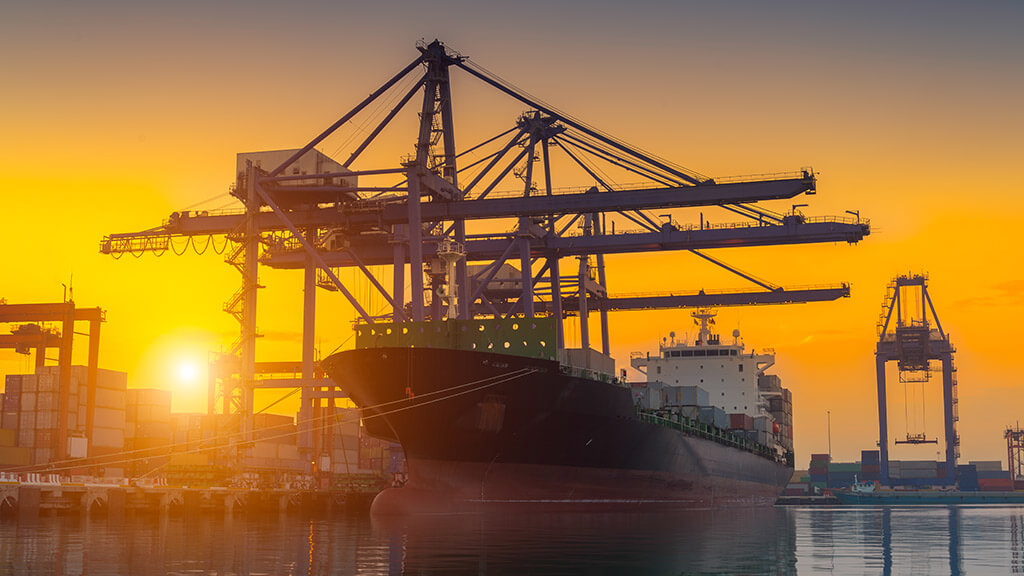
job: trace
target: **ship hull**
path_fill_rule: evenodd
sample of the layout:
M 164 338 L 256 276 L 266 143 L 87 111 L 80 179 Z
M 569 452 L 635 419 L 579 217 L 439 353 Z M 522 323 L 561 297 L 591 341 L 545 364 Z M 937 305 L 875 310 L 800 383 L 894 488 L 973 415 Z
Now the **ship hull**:
M 772 504 L 792 475 L 790 467 L 746 451 L 637 419 L 629 389 L 609 383 L 564 374 L 558 362 L 474 351 L 416 348 L 367 348 L 337 353 L 322 362 L 329 375 L 363 410 L 364 423 L 371 435 L 402 443 L 410 472 L 405 487 L 383 491 L 374 501 L 373 511 L 382 514 L 465 512 L 494 508 L 705 508 Z

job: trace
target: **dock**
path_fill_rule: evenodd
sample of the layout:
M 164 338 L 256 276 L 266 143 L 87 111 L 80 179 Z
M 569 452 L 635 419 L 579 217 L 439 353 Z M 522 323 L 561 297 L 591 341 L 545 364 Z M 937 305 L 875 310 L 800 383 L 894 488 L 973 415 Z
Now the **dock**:
M 97 481 L 77 481 L 51 474 L 27 474 L 25 478 L 0 477 L 0 515 L 26 516 L 68 514 L 110 515 L 137 514 L 179 514 L 212 513 L 228 515 L 242 513 L 325 513 L 367 510 L 380 487 L 323 490 L 300 487 L 190 487 L 159 485 L 138 485 Z

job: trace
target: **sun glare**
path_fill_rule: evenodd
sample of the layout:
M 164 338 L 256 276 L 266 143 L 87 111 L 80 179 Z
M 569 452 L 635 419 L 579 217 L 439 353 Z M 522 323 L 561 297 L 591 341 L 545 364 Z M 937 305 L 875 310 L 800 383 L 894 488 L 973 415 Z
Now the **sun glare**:
M 178 367 L 177 373 L 179 381 L 186 384 L 193 384 L 198 380 L 199 372 L 198 366 L 192 362 L 186 361 L 179 364 Z

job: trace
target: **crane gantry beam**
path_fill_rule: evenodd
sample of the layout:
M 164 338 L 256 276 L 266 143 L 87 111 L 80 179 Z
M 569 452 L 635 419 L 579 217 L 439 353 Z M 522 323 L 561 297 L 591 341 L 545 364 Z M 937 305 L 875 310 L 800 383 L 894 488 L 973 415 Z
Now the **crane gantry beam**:
M 586 192 L 541 196 L 454 201 L 423 202 L 420 206 L 421 222 L 434 222 L 458 219 L 488 219 L 585 213 L 615 212 L 629 210 L 662 209 L 756 202 L 760 200 L 792 198 L 803 193 L 814 193 L 815 177 L 812 173 L 802 172 L 792 177 L 743 182 L 600 192 L 593 188 Z M 345 203 L 340 206 L 289 211 L 288 218 L 297 228 L 326 227 L 341 227 L 353 229 L 368 226 L 409 224 L 408 200 L 399 199 L 390 201 L 370 200 Z M 107 254 L 130 252 L 140 241 L 184 236 L 227 235 L 238 229 L 244 222 L 245 214 L 206 214 L 198 212 L 174 212 L 166 223 L 159 227 L 140 232 L 107 235 L 101 244 L 101 252 Z M 263 211 L 256 216 L 258 229 L 265 232 L 288 230 L 278 213 Z
M 667 225 L 660 232 L 631 232 L 595 235 L 529 237 L 531 257 L 557 256 L 566 257 L 596 254 L 616 254 L 720 248 L 728 248 L 828 242 L 858 242 L 869 233 L 869 223 L 829 219 L 821 222 L 793 222 L 782 225 L 743 226 L 699 229 L 682 229 Z M 378 239 L 353 237 L 349 239 L 351 243 L 350 250 L 319 252 L 326 264 L 332 267 L 352 267 L 357 265 L 351 253 L 358 253 L 363 265 L 383 265 L 393 263 L 393 251 Z M 514 236 L 483 239 L 469 238 L 465 244 L 466 260 L 471 261 L 486 261 L 500 258 L 510 243 L 519 239 Z M 305 266 L 305 252 L 293 250 L 268 249 L 260 261 L 273 268 L 286 269 L 297 269 Z M 426 238 L 423 242 L 426 253 L 435 253 L 440 240 L 435 238 Z
M 588 310 L 627 311 L 714 307 L 720 307 L 819 302 L 836 300 L 850 295 L 850 284 L 839 285 L 788 289 L 781 288 L 765 291 L 746 291 L 738 290 L 733 292 L 719 291 L 708 292 L 702 291 L 685 294 L 632 295 L 588 295 Z M 561 306 L 567 315 L 574 315 L 571 311 L 579 309 L 579 298 L 575 296 L 562 298 Z M 552 314 L 554 307 L 553 302 L 540 300 L 534 303 L 535 311 L 544 314 Z M 522 305 L 517 302 L 505 312 L 517 315 L 522 312 Z M 486 306 L 480 305 L 475 310 L 481 314 L 488 314 Z

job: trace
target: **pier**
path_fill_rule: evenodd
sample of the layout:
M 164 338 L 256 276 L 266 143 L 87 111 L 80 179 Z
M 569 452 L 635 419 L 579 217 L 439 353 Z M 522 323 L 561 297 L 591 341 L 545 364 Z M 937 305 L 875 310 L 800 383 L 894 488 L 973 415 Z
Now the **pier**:
M 209 513 L 228 515 L 242 513 L 327 513 L 367 509 L 380 487 L 367 484 L 321 490 L 303 486 L 263 487 L 190 487 L 151 483 L 108 482 L 97 479 L 74 479 L 53 474 L 30 473 L 19 476 L 0 474 L 0 515 L 16 515 L 20 517 L 53 514 L 84 514 L 117 516 L 127 514 L 186 514 Z

